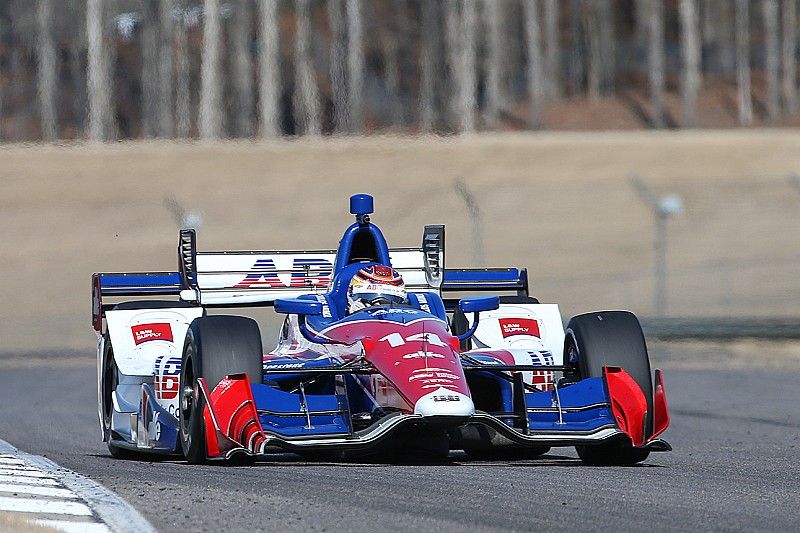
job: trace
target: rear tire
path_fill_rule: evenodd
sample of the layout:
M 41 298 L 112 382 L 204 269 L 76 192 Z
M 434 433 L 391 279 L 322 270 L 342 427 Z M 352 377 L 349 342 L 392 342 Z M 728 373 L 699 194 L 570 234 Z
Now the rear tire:
M 180 383 L 180 428 L 179 435 L 183 452 L 188 462 L 195 464 L 205 462 L 207 458 L 204 417 L 205 399 L 197 384 L 197 379 L 203 377 L 210 393 L 225 376 L 246 372 L 251 383 L 262 383 L 262 347 L 258 324 L 253 320 L 243 316 L 204 316 L 194 320 L 189 327 L 184 345 Z
M 605 366 L 621 367 L 634 379 L 641 388 L 645 396 L 648 408 L 645 423 L 645 437 L 652 435 L 653 389 L 650 364 L 644 336 L 638 320 L 632 313 L 625 311 L 603 311 L 575 316 L 571 319 L 566 328 L 565 348 L 565 361 L 572 362 L 576 358 L 581 379 L 592 377 L 601 377 Z M 628 438 L 621 438 L 591 446 L 576 446 L 577 452 L 584 463 L 592 465 L 629 465 L 643 461 L 649 456 L 649 450 L 634 447 Z
M 110 455 L 115 459 L 129 460 L 134 459 L 138 459 L 142 456 L 139 452 L 120 447 L 112 443 L 113 436 L 112 431 L 113 402 L 112 396 L 118 385 L 119 381 L 119 371 L 115 362 L 113 348 L 109 337 L 107 334 L 104 343 L 104 348 L 103 365 L 101 378 L 101 403 L 103 438 L 107 445 Z

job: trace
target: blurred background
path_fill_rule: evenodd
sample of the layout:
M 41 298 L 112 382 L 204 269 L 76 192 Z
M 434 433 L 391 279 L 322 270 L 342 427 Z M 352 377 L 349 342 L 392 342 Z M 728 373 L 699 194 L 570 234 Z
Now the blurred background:
M 561 304 L 564 316 L 599 308 L 628 308 L 648 319 L 758 319 L 800 330 L 800 110 L 798 106 L 798 0 L 6 0 L 0 3 L 0 228 L 0 351 L 91 350 L 89 278 L 92 272 L 174 269 L 178 227 L 198 227 L 200 249 L 333 248 L 348 222 L 347 196 L 360 191 L 376 196 L 376 217 L 393 246 L 418 245 L 424 223 L 446 223 L 449 266 L 527 266 L 534 296 Z
M 793 0 L 85 0 L 6 0 L 0 4 L 0 140 L 15 142 L 53 139 L 243 138 L 330 133 L 422 132 L 455 133 L 478 131 L 708 127 L 799 124 L 797 100 L 797 2 Z

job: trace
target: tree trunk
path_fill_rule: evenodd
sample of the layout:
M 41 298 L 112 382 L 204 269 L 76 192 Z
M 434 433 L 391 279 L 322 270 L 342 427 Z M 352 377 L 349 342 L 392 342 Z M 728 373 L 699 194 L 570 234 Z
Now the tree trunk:
M 461 84 L 463 80 L 459 75 L 460 63 L 460 53 L 462 48 L 461 15 L 459 0 L 444 0 L 444 17 L 447 60 L 446 59 L 450 91 L 452 96 L 444 99 L 448 106 L 449 122 L 454 131 L 459 131 L 460 126 L 463 122 L 460 103 L 462 89 Z
M 486 44 L 487 52 L 485 56 L 485 101 L 485 115 L 486 127 L 490 130 L 495 130 L 498 124 L 500 105 L 500 79 L 502 55 L 508 51 L 503 50 L 501 39 L 502 11 L 501 3 L 494 0 L 484 0 L 487 40 Z
M 173 52 L 172 48 L 173 38 L 173 22 L 174 0 L 160 0 L 159 7 L 160 30 L 159 53 L 159 83 L 157 112 L 158 116 L 158 135 L 163 138 L 170 138 L 174 136 L 173 99 Z
M 142 133 L 144 137 L 149 138 L 154 137 L 157 133 L 158 122 L 159 74 L 159 46 L 160 42 L 159 35 L 158 0 L 144 0 L 143 8 L 141 40 L 142 80 Z
M 437 36 L 439 32 L 437 17 L 437 4 L 433 2 L 421 2 L 421 33 L 420 58 L 419 62 L 420 68 L 420 91 L 419 127 L 422 132 L 433 132 L 436 118 L 435 89 L 435 80 L 437 60 L 439 49 Z
M 264 138 L 277 137 L 281 132 L 280 114 L 281 110 L 281 75 L 278 18 L 278 0 L 259 0 L 259 112 L 260 136 Z
M 656 128 L 663 128 L 665 124 L 665 115 L 663 99 L 665 80 L 664 21 L 663 4 L 661 0 L 650 0 L 649 4 L 648 45 L 648 64 L 652 111 L 652 125 Z
M 542 126 L 541 109 L 542 101 L 545 94 L 547 85 L 543 75 L 543 65 L 541 40 L 539 0 L 525 0 L 523 7 L 524 28 L 527 53 L 527 78 L 529 105 L 529 124 L 532 129 L 538 129 Z
M 601 95 L 603 64 L 602 54 L 608 52 L 601 50 L 600 27 L 598 17 L 598 1 L 592 1 L 582 5 L 581 13 L 583 25 L 585 32 L 585 47 L 587 51 L 587 91 L 590 100 L 598 100 Z
M 560 81 L 561 77 L 561 66 L 559 22 L 559 0 L 544 0 L 544 19 L 545 51 L 546 57 L 545 66 L 546 88 L 548 96 L 552 98 L 559 98 L 561 95 Z
M 103 30 L 103 0 L 87 0 L 87 35 L 88 45 L 87 88 L 89 104 L 89 139 L 93 141 L 104 141 L 110 139 L 113 120 L 111 105 L 111 96 L 109 58 L 109 45 Z
M 181 139 L 189 136 L 191 127 L 192 105 L 190 87 L 190 70 L 186 14 L 186 0 L 178 0 L 180 17 L 176 25 L 175 46 L 176 72 L 177 79 L 176 86 L 175 108 L 176 126 L 176 136 Z
M 38 92 L 42 137 L 46 141 L 54 141 L 57 137 L 57 119 L 55 103 L 56 75 L 56 64 L 57 60 L 52 33 L 52 21 L 53 0 L 38 0 L 37 13 L 37 26 L 38 40 L 37 44 L 38 66 Z
M 311 39 L 310 0 L 296 0 L 296 9 L 297 27 L 295 41 L 295 81 L 294 102 L 295 120 L 297 124 L 296 133 L 300 134 L 319 135 L 321 131 L 321 119 L 319 95 L 315 70 L 310 53 Z
M 252 34 L 252 17 L 251 0 L 239 0 L 235 3 L 232 22 L 231 43 L 234 103 L 233 108 L 236 135 L 242 137 L 250 137 L 254 134 L 253 121 L 254 116 L 253 73 L 253 63 L 251 54 Z
M 364 83 L 363 27 L 362 18 L 362 0 L 346 0 L 347 40 L 347 76 L 349 92 L 349 109 L 351 121 L 351 133 L 360 134 L 363 129 L 364 105 L 363 97 Z
M 797 21 L 796 0 L 783 0 L 782 6 L 783 10 L 782 60 L 783 66 L 782 90 L 785 112 L 788 114 L 793 114 L 797 107 L 797 86 L 796 82 L 797 70 L 796 50 L 797 44 Z
M 599 26 L 599 32 L 600 52 L 602 68 L 602 92 L 605 94 L 614 94 L 616 86 L 616 28 L 614 7 L 611 0 L 599 0 L 597 8 L 597 18 Z
M 634 32 L 634 45 L 632 51 L 632 62 L 638 69 L 643 62 L 642 58 L 648 57 L 649 49 L 649 37 L 651 16 L 649 11 L 653 0 L 634 0 L 634 21 L 635 25 Z
M 568 68 L 568 73 L 569 77 L 568 84 L 570 93 L 574 95 L 580 93 L 583 88 L 585 73 L 585 50 L 584 41 L 585 31 L 582 14 L 583 8 L 583 0 L 572 0 L 570 7 L 570 44 Z
M 332 43 L 330 49 L 330 58 L 331 96 L 333 107 L 334 133 L 345 133 L 351 130 L 349 116 L 347 86 L 346 61 L 346 32 L 343 13 L 344 9 L 343 0 L 329 0 L 327 4 Z
M 394 24 L 385 24 L 381 33 L 381 38 L 384 57 L 384 80 L 386 88 L 389 110 L 389 122 L 392 127 L 404 127 L 403 100 L 401 90 L 401 56 L 403 49 L 404 38 L 408 31 L 405 12 L 406 4 L 405 0 L 393 0 L 392 5 L 392 18 Z
M 681 47 L 683 62 L 683 69 L 681 83 L 683 106 L 683 127 L 692 127 L 696 125 L 696 101 L 701 79 L 701 72 L 700 68 L 701 54 L 696 0 L 680 0 L 679 8 L 681 35 Z
M 777 0 L 762 0 L 762 12 L 764 24 L 766 51 L 767 94 L 766 103 L 768 118 L 770 124 L 775 124 L 779 117 L 780 112 L 779 89 L 779 51 L 778 4 Z
M 736 50 L 738 117 L 740 125 L 748 126 L 752 124 L 753 117 L 751 93 L 751 83 L 749 41 L 749 0 L 736 0 L 735 32 Z
M 221 34 L 219 0 L 204 0 L 205 15 L 203 27 L 203 48 L 201 70 L 201 88 L 199 118 L 199 134 L 201 139 L 219 139 L 222 135 L 222 93 L 220 69 Z

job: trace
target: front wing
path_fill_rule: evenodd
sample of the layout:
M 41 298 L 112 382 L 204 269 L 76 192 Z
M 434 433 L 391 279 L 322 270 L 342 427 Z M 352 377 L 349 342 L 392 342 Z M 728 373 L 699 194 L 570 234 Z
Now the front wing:
M 669 423 L 661 371 L 656 371 L 656 389 L 654 405 L 654 427 L 651 432 L 644 425 L 647 403 L 639 386 L 622 368 L 606 367 L 603 377 L 585 379 L 550 391 L 528 392 L 521 386 L 517 387 L 512 410 L 504 412 L 477 411 L 467 420 L 432 420 L 420 415 L 394 412 L 382 417 L 364 429 L 353 429 L 345 394 L 319 395 L 299 395 L 282 392 L 265 385 L 250 383 L 246 375 L 229 375 L 211 391 L 201 377 L 198 386 L 205 398 L 206 445 L 209 459 L 228 459 L 237 454 L 264 455 L 272 448 L 294 451 L 330 449 L 365 450 L 377 447 L 399 431 L 432 425 L 457 428 L 461 434 L 479 430 L 480 426 L 488 428 L 515 444 L 523 446 L 564 446 L 597 444 L 612 438 L 626 437 L 636 446 L 658 451 L 669 449 L 669 445 L 657 438 Z M 338 369 L 315 369 L 334 373 Z

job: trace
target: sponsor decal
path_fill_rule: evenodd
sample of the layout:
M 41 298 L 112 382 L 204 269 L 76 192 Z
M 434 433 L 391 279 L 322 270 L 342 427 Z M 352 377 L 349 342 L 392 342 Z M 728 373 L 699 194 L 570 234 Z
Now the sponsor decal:
M 505 338 L 510 336 L 521 335 L 533 336 L 539 338 L 541 337 L 539 325 L 538 321 L 534 319 L 522 318 L 501 318 L 499 320 L 502 336 Z
M 456 395 L 434 395 L 432 398 L 434 402 L 455 402 L 462 401 L 460 397 Z
M 159 356 L 156 360 L 155 365 L 154 390 L 157 400 L 173 400 L 177 398 L 179 390 L 179 378 L 182 362 L 180 357 Z M 169 413 L 174 414 L 171 409 Z
M 170 324 L 168 323 L 150 323 L 146 324 L 138 324 L 131 327 L 134 341 L 137 346 L 145 342 L 159 340 L 173 342 L 173 336 Z
M 388 309 L 383 309 L 380 308 L 376 309 L 368 309 L 368 313 L 375 316 L 381 316 L 391 314 L 402 314 L 419 315 L 422 313 L 418 310 L 414 309 L 396 308 Z
M 264 370 L 289 369 L 293 369 L 302 368 L 306 365 L 303 363 L 292 363 L 270 364 L 265 362 L 263 366 Z
M 408 359 L 429 358 L 439 358 L 444 360 L 445 356 L 441 354 L 430 352 L 420 351 L 415 352 L 407 354 L 402 356 L 403 359 Z
M 251 269 L 251 273 L 247 274 L 245 278 L 233 286 L 233 288 L 251 288 L 255 287 L 276 288 L 300 288 L 325 286 L 329 284 L 333 266 L 329 261 L 319 258 L 295 258 L 293 262 L 291 276 L 288 284 L 281 280 L 278 274 L 278 270 L 273 259 L 267 258 L 265 259 L 258 259 Z

